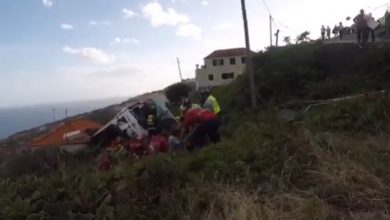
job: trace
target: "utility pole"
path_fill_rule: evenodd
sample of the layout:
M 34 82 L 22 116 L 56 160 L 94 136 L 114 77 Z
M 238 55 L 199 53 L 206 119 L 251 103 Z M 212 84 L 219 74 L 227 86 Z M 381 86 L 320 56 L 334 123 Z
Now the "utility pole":
M 68 109 L 65 109 L 65 117 L 67 120 L 68 116 Z
M 276 47 L 278 47 L 279 33 L 280 31 L 279 28 L 275 34 L 276 40 L 276 45 L 275 43 Z
M 177 61 L 178 69 L 181 83 L 182 82 L 183 82 L 182 74 L 180 62 L 179 58 L 177 56 Z
M 246 50 L 246 56 L 247 54 L 246 63 L 246 73 L 249 74 L 250 85 L 251 95 L 251 99 L 252 107 L 256 109 L 257 104 L 256 95 L 256 91 L 254 79 L 254 74 L 252 62 L 252 55 L 250 47 L 250 43 L 248 25 L 246 9 L 245 0 L 241 0 L 241 4 L 243 17 L 244 29 L 245 36 Z
M 273 38 L 272 23 L 272 15 L 269 15 L 269 21 L 270 25 L 269 23 L 270 29 L 270 47 L 274 46 L 273 45 Z

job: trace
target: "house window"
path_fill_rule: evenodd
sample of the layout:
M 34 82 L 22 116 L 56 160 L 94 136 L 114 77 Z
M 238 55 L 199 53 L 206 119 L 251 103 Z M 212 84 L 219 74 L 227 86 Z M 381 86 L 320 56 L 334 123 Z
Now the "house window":
M 230 63 L 231 65 L 235 65 L 236 63 L 236 58 L 230 58 Z
M 220 59 L 219 61 L 219 65 L 222 66 L 224 65 L 224 59 Z
M 234 79 L 234 75 L 236 74 L 232 73 L 222 73 L 222 79 Z
M 214 79 L 214 75 L 211 74 L 209 75 L 208 76 L 209 81 L 213 81 Z
M 213 61 L 213 66 L 217 66 L 217 60 L 215 58 Z
M 241 62 L 242 64 L 246 64 L 246 57 L 241 57 Z

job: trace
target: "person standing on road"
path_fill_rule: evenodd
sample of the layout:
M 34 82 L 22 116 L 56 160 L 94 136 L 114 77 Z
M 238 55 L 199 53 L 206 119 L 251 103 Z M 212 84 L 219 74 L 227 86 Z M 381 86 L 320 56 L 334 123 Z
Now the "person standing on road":
M 388 10 L 387 10 L 385 14 L 385 22 L 386 36 L 389 37 L 390 37 L 390 14 Z
M 339 38 L 341 41 L 343 39 L 344 31 L 344 27 L 341 21 L 338 26 Z
M 333 29 L 332 32 L 334 36 L 334 38 L 338 37 L 338 35 L 339 33 L 337 24 L 336 24 Z
M 325 32 L 326 30 L 324 25 L 322 25 L 321 30 L 321 34 L 322 40 L 325 40 Z
M 328 25 L 326 30 L 327 38 L 330 39 L 331 37 L 331 29 Z
M 367 28 L 368 30 L 367 24 L 366 17 L 363 9 L 361 9 L 360 14 L 356 16 L 353 20 L 355 22 L 357 30 L 357 40 L 359 45 L 361 45 L 367 43 L 368 37 L 367 38 L 368 32 Z
M 372 42 L 375 42 L 375 29 L 373 29 L 370 27 L 368 27 L 368 32 L 369 32 L 367 36 L 368 39 L 370 34 L 371 37 Z M 369 22 L 375 21 L 375 20 L 372 15 L 372 13 L 369 13 L 366 17 L 367 24 Z

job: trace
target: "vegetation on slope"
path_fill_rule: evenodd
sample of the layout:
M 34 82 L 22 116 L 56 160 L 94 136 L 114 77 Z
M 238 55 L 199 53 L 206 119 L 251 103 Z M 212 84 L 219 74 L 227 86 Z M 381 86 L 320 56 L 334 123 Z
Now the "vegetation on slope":
M 0 182 L 0 219 L 222 219 L 382 219 L 388 219 L 390 206 L 389 168 L 390 144 L 389 128 L 390 116 L 389 100 L 385 97 L 380 99 L 367 98 L 313 109 L 299 120 L 283 121 L 278 114 L 278 104 L 293 99 L 301 100 L 312 96 L 311 91 L 299 85 L 285 93 L 282 86 L 293 85 L 297 80 L 279 82 L 271 78 L 261 78 L 277 84 L 267 86 L 274 88 L 273 99 L 260 98 L 271 108 L 263 108 L 254 112 L 247 109 L 236 110 L 246 106 L 245 78 L 243 77 L 231 85 L 219 90 L 225 111 L 229 111 L 224 123 L 224 129 L 231 135 L 220 143 L 192 153 L 177 153 L 144 158 L 139 160 L 121 159 L 112 171 L 100 172 L 96 170 L 96 161 L 80 155 L 82 163 L 76 164 L 74 158 L 58 157 L 54 168 L 38 173 L 22 172 Z M 305 62 L 311 55 L 303 55 L 302 61 L 288 61 L 286 53 L 291 50 L 301 51 L 298 46 L 285 48 L 278 56 L 287 63 L 295 63 L 286 69 L 274 58 L 262 65 L 257 61 L 257 71 L 268 65 L 275 65 L 275 70 L 270 67 L 269 71 L 276 77 L 289 73 L 291 78 L 303 78 L 321 86 L 320 80 L 304 70 Z M 306 51 L 317 50 L 322 53 L 322 45 L 302 45 L 302 54 L 311 53 Z M 368 86 L 350 85 L 354 92 L 372 88 Z M 321 70 L 314 61 L 307 68 Z M 332 90 L 327 92 L 322 98 L 333 98 Z M 2 169 L 10 169 L 9 164 L 4 164 Z M 266 52 L 258 57 L 272 56 Z M 385 67 L 384 63 L 379 69 L 378 75 Z M 352 71 L 361 77 L 365 74 Z M 334 80 L 340 79 L 341 75 L 336 75 Z M 266 86 L 264 81 L 259 90 Z M 257 79 L 262 77 L 258 71 Z
M 0 185 L 1 199 L 0 217 L 7 219 L 51 219 L 216 219 L 336 219 L 369 215 L 386 217 L 389 208 L 390 188 L 386 183 L 390 180 L 388 168 L 390 151 L 389 136 L 385 134 L 388 129 L 388 108 L 384 109 L 383 103 L 375 100 L 365 100 L 377 114 L 371 114 L 369 124 L 378 124 L 371 133 L 350 131 L 356 128 L 354 115 L 345 112 L 365 115 L 367 110 L 352 103 L 335 106 L 307 117 L 304 121 L 288 122 L 281 121 L 274 112 L 265 112 L 246 122 L 241 121 L 241 125 L 235 132 L 232 138 L 221 143 L 191 154 L 182 153 L 145 158 L 141 160 L 125 160 L 120 162 L 113 171 L 103 173 L 93 169 L 86 169 L 74 167 L 70 170 L 61 166 L 49 175 L 36 176 L 28 175 L 2 181 Z M 318 124 L 322 121 L 332 120 L 335 124 L 342 123 L 344 126 L 327 129 Z
M 318 99 L 325 99 L 358 93 L 389 88 L 390 84 L 390 76 L 388 73 L 390 70 L 390 44 L 371 44 L 362 49 L 353 44 L 323 44 L 319 42 L 314 44 L 305 43 L 297 45 L 291 45 L 279 48 L 273 48 L 268 51 L 258 53 L 254 58 L 255 77 L 257 90 L 257 95 L 260 103 L 267 104 L 275 104 L 279 105 L 287 102 Z M 223 88 L 217 90 L 217 95 L 222 97 L 221 100 L 225 107 L 231 109 L 240 109 L 250 106 L 249 84 L 247 76 L 243 76 L 227 89 Z

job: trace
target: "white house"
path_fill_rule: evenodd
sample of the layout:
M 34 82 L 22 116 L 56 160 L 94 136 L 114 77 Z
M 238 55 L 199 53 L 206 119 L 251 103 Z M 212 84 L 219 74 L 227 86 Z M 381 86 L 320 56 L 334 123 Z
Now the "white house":
M 196 68 L 196 79 L 197 89 L 219 86 L 228 84 L 234 80 L 238 76 L 245 72 L 246 60 L 246 48 L 234 48 L 232 49 L 216 50 L 206 57 L 204 59 L 204 65 L 201 66 L 197 65 Z

